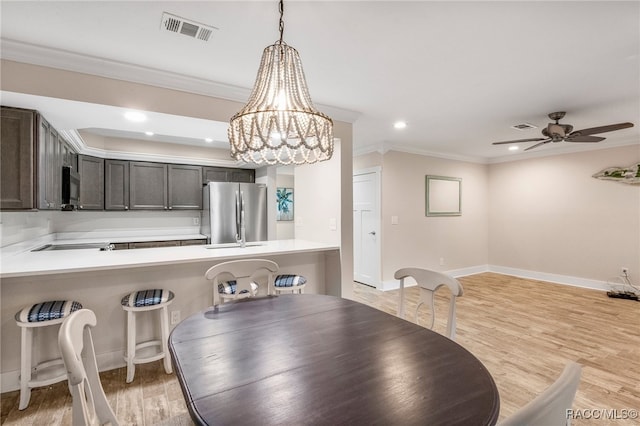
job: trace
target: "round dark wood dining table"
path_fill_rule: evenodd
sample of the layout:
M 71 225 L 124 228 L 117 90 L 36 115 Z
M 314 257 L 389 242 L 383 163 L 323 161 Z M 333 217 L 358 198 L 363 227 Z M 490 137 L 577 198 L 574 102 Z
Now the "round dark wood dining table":
M 187 318 L 176 326 L 169 338 L 170 353 L 192 420 L 199 425 L 373 425 L 494 425 L 499 414 L 499 395 L 493 379 L 481 362 L 463 347 L 438 333 L 357 302 L 332 296 L 303 294 L 250 298 L 209 308 Z

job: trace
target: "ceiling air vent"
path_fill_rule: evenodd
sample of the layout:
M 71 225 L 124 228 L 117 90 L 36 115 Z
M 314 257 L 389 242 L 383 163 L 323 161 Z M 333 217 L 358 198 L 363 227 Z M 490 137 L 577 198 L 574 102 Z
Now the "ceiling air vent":
M 525 130 L 534 129 L 538 127 L 529 123 L 520 123 L 522 124 L 518 124 L 511 126 L 512 129 L 521 130 Z
M 162 14 L 161 29 L 175 33 L 182 34 L 187 36 L 205 41 L 209 41 L 210 38 L 214 30 L 218 30 L 218 28 L 182 18 L 181 17 L 165 12 Z

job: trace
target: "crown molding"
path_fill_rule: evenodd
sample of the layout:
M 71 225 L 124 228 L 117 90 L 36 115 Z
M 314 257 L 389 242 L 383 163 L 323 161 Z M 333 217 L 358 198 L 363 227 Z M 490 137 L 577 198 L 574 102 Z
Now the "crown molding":
M 244 103 L 249 98 L 251 90 L 246 88 L 161 70 L 84 54 L 8 39 L 0 38 L 1 55 L 2 59 L 93 75 L 108 78 L 142 84 L 224 99 Z M 356 121 L 361 113 L 327 105 L 315 104 L 317 108 L 335 120 L 351 123 Z
M 88 146 L 76 130 L 60 130 L 59 132 L 68 143 L 80 154 L 101 158 L 119 160 L 157 162 L 175 164 L 183 164 L 207 166 L 252 168 L 252 166 L 236 160 L 212 159 L 204 159 L 200 157 L 177 157 L 174 155 L 138 153 L 110 150 L 106 150 Z
M 388 143 L 387 142 L 377 145 L 370 145 L 354 149 L 353 156 L 355 157 L 375 152 L 385 155 L 388 151 L 394 151 L 431 157 L 451 160 L 468 162 L 482 164 L 487 164 L 488 162 L 486 158 L 442 153 L 398 144 Z
M 569 154 L 577 154 L 582 152 L 595 151 L 606 149 L 628 146 L 637 145 L 640 149 L 640 143 L 630 139 L 613 143 L 583 144 L 578 143 L 574 144 L 566 144 L 565 146 L 549 150 L 532 151 L 528 152 L 522 152 L 513 155 L 498 157 L 488 159 L 487 164 L 496 164 L 538 158 Z
M 383 155 L 390 151 L 394 151 L 437 158 L 481 164 L 496 164 L 547 157 L 591 151 L 636 145 L 640 148 L 640 143 L 633 140 L 627 140 L 619 142 L 606 144 L 572 144 L 550 150 L 533 151 L 525 153 L 523 152 L 516 154 L 490 158 L 447 154 L 397 144 L 385 143 L 378 145 L 371 145 L 355 148 L 353 152 L 354 158 L 363 155 L 376 152 Z

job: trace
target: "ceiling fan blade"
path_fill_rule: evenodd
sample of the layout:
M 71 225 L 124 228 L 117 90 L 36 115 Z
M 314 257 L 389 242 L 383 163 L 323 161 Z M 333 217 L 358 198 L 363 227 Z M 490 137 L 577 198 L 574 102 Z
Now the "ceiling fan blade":
M 498 142 L 494 142 L 491 144 L 496 145 L 504 144 L 517 143 L 524 142 L 541 141 L 546 139 L 544 138 L 530 138 L 528 139 L 523 139 L 507 141 Z
M 573 132 L 568 136 L 583 136 L 613 131 L 631 127 L 633 127 L 633 123 L 625 122 L 626 123 L 621 123 L 603 126 L 584 129 L 578 130 Z
M 529 147 L 523 150 L 526 151 L 531 150 L 536 148 L 540 146 L 548 143 L 552 141 L 552 139 L 546 139 L 548 140 L 543 140 L 543 141 L 539 143 Z
M 570 136 L 566 138 L 565 139 L 566 142 L 599 142 L 606 139 L 607 138 L 595 136 L 576 136 L 574 137 Z

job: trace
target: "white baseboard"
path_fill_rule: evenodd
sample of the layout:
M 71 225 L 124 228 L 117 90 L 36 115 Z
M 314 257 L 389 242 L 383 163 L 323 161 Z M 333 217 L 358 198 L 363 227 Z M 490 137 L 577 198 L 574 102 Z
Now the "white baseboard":
M 489 265 L 488 271 L 508 275 L 537 280 L 578 287 L 604 291 L 610 290 L 608 283 L 605 281 L 594 280 L 585 278 L 556 274 L 533 271 L 495 265 Z
M 508 267 L 486 264 L 451 270 L 443 272 L 456 278 L 486 272 L 490 272 L 549 282 L 578 287 L 606 291 L 611 290 L 607 282 L 577 277 L 540 272 Z M 388 280 L 382 282 L 379 289 L 383 291 L 399 290 L 399 280 Z M 416 286 L 415 280 L 409 279 L 405 283 L 405 287 Z
M 124 359 L 124 349 L 120 350 L 96 355 L 96 359 L 99 371 L 107 371 L 126 366 Z M 17 390 L 20 388 L 19 379 L 20 371 L 18 370 L 3 372 L 0 376 L 0 388 L 2 393 Z

